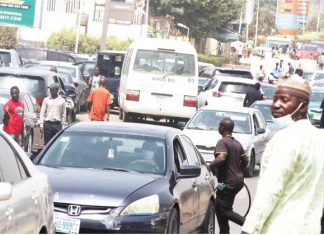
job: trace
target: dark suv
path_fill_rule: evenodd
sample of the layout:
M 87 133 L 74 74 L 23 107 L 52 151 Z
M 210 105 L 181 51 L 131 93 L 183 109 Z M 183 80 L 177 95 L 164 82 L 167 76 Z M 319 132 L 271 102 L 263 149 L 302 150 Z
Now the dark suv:
M 21 48 L 17 48 L 17 50 L 23 60 L 24 60 L 25 64 L 32 64 L 37 62 L 38 61 L 57 61 L 70 62 L 74 63 L 76 62 L 75 58 L 70 55 L 67 53 L 50 49 L 39 48 L 35 48 L 19 47 Z

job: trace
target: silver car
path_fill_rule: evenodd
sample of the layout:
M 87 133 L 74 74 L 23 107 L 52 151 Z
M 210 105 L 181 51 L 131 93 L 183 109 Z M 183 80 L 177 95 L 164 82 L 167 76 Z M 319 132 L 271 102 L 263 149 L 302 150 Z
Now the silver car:
M 18 144 L 9 136 L 0 129 L 0 147 L 1 151 L 0 155 L 1 159 L 0 164 L 0 233 L 10 233 L 23 234 L 30 233 L 34 234 L 43 233 L 55 233 L 55 228 L 53 222 L 53 207 L 52 190 L 46 175 L 37 170 Z
M 214 152 L 217 141 L 222 138 L 218 131 L 219 122 L 226 117 L 233 119 L 235 126 L 233 133 L 233 137 L 237 139 L 242 145 L 249 158 L 249 164 L 244 174 L 249 177 L 253 176 L 255 165 L 261 164 L 261 158 L 267 144 L 271 137 L 270 131 L 260 111 L 251 108 L 239 107 L 209 106 L 205 106 L 199 109 L 189 121 L 183 130 L 187 136 L 191 139 L 207 162 L 211 162 L 214 158 Z

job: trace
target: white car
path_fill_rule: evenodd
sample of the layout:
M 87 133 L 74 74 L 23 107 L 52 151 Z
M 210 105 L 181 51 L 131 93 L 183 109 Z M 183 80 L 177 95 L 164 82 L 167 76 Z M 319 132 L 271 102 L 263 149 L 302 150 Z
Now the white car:
M 324 78 L 324 70 L 319 70 L 315 71 L 309 81 L 310 85 L 314 85 L 314 83 L 320 80 L 323 80 Z
M 53 208 L 52 189 L 46 175 L 37 170 L 26 154 L 23 151 L 19 145 L 9 136 L 0 129 L 0 147 L 1 151 L 0 172 L 0 233 L 13 234 L 11 233 L 22 234 L 55 233 L 55 228 L 53 222 Z
M 253 176 L 255 165 L 259 165 L 261 162 L 261 158 L 267 144 L 271 137 L 270 131 L 260 111 L 251 108 L 239 107 L 231 108 L 233 107 L 226 107 L 218 105 L 219 106 L 206 106 L 199 109 L 189 121 L 184 128 L 184 133 L 191 139 L 207 162 L 213 161 L 214 157 L 214 152 L 217 141 L 222 138 L 218 131 L 219 122 L 226 117 L 231 118 L 235 124 L 233 135 L 242 145 L 249 158 L 249 164 L 244 174 L 249 177 Z
M 211 81 L 210 81 L 207 87 L 203 91 L 199 93 L 198 100 L 198 108 L 207 105 L 212 105 L 222 103 L 228 103 L 235 104 L 239 106 L 243 106 L 243 102 L 245 97 L 248 90 L 254 88 L 254 84 L 258 82 L 257 80 L 240 78 L 236 77 L 222 77 L 218 76 Z

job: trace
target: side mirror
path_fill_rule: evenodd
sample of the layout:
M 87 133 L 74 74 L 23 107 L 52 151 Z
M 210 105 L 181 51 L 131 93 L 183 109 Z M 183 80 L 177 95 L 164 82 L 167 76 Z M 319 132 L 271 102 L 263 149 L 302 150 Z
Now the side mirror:
M 177 128 L 181 130 L 183 130 L 186 124 L 186 122 L 178 122 L 177 124 Z
M 264 134 L 265 133 L 265 129 L 263 128 L 259 128 L 256 130 L 256 134 Z
M 76 82 L 73 83 L 75 87 L 76 89 L 79 85 L 80 84 Z
M 199 176 L 200 176 L 201 172 L 201 168 L 198 166 L 190 165 L 186 165 L 188 166 L 182 166 L 179 173 L 178 177 L 181 178 L 195 178 Z
M 10 183 L 0 182 L 0 201 L 5 201 L 10 199 L 12 195 L 12 185 Z

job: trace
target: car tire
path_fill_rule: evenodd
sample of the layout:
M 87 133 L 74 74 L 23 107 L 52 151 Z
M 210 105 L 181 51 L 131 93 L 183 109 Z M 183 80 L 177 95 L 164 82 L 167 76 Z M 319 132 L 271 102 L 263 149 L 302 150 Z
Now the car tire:
M 215 234 L 215 206 L 213 201 L 210 201 L 209 204 L 205 219 L 204 220 L 201 231 L 201 233 L 206 234 Z
M 120 107 L 119 109 L 119 119 L 122 120 L 123 118 L 123 111 Z
M 245 176 L 248 177 L 252 177 L 254 173 L 255 165 L 255 155 L 253 151 L 252 150 L 250 157 L 250 159 L 249 164 L 245 170 Z
M 122 113 L 122 121 L 125 122 L 129 122 L 130 120 L 130 114 L 126 112 L 123 110 Z
M 32 149 L 33 145 L 33 140 L 32 131 L 27 137 L 25 147 L 25 152 L 30 153 L 34 152 L 33 151 Z
M 73 110 L 71 114 L 71 117 L 72 123 L 75 122 L 76 122 L 76 112 Z
M 180 229 L 179 226 L 180 225 L 179 218 L 179 214 L 176 208 L 173 208 L 170 213 L 169 218 L 167 225 L 167 228 L 166 233 L 169 234 L 178 234 Z

